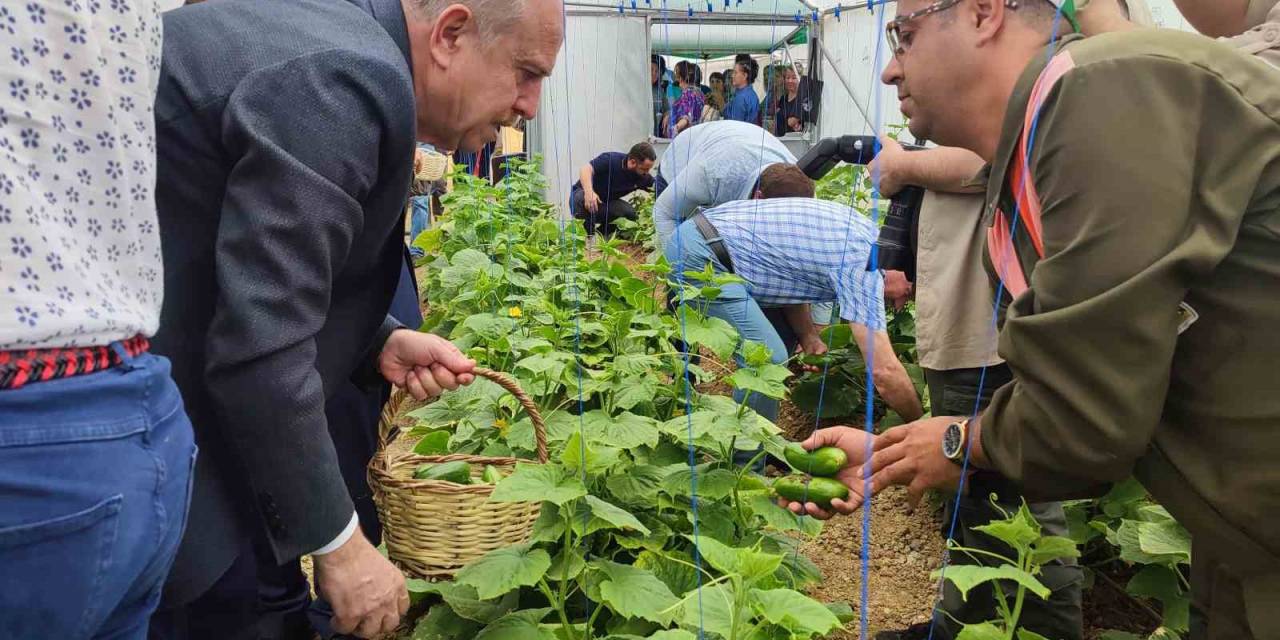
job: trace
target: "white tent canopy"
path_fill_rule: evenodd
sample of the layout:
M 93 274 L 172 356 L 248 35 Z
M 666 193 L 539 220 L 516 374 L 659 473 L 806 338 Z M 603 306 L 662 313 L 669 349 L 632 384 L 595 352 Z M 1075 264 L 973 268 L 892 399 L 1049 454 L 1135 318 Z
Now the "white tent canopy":
M 788 20 L 774 24 L 743 24 L 653 23 L 650 27 L 650 37 L 653 53 L 698 58 L 708 57 L 713 58 L 744 52 L 764 52 L 781 48 L 801 28 Z

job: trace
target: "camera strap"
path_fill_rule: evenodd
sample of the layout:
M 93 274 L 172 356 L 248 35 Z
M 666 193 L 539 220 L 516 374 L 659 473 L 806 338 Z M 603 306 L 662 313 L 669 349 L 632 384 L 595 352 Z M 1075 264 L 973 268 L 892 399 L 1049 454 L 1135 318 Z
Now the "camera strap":
M 1028 236 L 1039 260 L 1044 257 L 1041 217 L 1041 203 L 1033 181 L 1028 150 L 1029 139 L 1033 136 L 1036 117 L 1051 91 L 1060 79 L 1076 65 L 1069 51 L 1063 51 L 1054 57 L 1038 77 L 1027 105 L 1023 129 L 1018 142 L 1010 173 L 1017 221 Z M 996 208 L 994 222 L 988 231 L 988 254 L 997 274 L 1011 297 L 1016 298 L 1028 289 L 1028 279 L 1016 252 L 1013 220 L 1000 208 Z

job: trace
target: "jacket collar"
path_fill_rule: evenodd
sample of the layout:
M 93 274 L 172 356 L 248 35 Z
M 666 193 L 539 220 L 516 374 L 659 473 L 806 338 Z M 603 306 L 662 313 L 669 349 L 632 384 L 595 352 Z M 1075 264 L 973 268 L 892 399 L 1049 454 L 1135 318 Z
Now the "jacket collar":
M 369 14 L 386 30 L 403 54 L 412 74 L 412 65 L 406 19 L 400 0 L 346 0 Z
M 1026 109 L 1037 80 L 1049 61 L 1068 45 L 1084 37 L 1077 34 L 1072 34 L 1061 38 L 1047 47 L 1044 52 L 1033 57 L 1019 78 L 1007 104 L 1001 131 L 1001 138 L 992 162 L 983 169 L 987 179 L 986 207 L 983 218 L 989 225 L 994 219 L 995 209 L 1000 206 L 1006 178 L 1024 127 Z

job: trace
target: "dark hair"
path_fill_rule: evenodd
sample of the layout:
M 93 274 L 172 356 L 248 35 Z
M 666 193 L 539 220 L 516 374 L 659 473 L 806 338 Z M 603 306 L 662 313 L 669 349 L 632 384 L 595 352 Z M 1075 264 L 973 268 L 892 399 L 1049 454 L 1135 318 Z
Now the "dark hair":
M 690 85 L 696 85 L 695 75 L 697 66 L 687 61 L 681 61 L 676 64 L 675 73 L 677 80 Z
M 657 54 L 651 54 L 651 64 L 658 66 L 659 73 L 662 74 L 666 72 L 666 66 L 665 59 L 661 56 Z
M 747 74 L 747 84 L 750 85 L 755 83 L 759 73 L 759 64 L 753 59 L 748 58 L 747 60 L 735 62 L 735 67 L 740 67 Z
M 694 67 L 694 84 L 701 84 L 703 74 L 701 68 L 695 64 Z
M 713 82 L 718 79 L 722 82 L 724 82 L 725 78 L 724 74 L 721 72 L 714 72 L 709 75 L 709 80 Z
M 794 197 L 799 198 L 810 198 L 814 197 L 816 187 L 815 182 L 800 170 L 797 165 L 786 163 L 774 163 L 765 168 L 761 174 L 759 182 L 759 189 L 764 199 Z
M 627 159 L 633 160 L 638 163 L 646 161 L 657 161 L 657 156 L 654 148 L 649 142 L 641 142 L 634 145 L 627 154 Z
M 736 64 L 740 63 L 744 63 L 753 59 L 750 54 L 740 53 L 741 54 L 736 54 L 734 60 Z

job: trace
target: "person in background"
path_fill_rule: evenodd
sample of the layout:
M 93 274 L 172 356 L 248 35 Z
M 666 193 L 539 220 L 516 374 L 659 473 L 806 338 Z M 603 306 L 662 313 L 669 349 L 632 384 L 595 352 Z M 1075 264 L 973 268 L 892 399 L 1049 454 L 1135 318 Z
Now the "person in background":
M 151 638 L 310 638 L 284 626 L 277 603 L 260 591 L 263 572 L 311 554 L 318 592 L 334 607 L 333 631 L 372 638 L 394 630 L 409 603 L 402 573 L 377 551 L 363 531 L 337 455 L 324 408 L 346 381 L 371 391 L 389 382 L 422 399 L 470 382 L 474 364 L 443 338 L 410 330 L 388 313 L 404 267 L 404 216 L 416 138 L 442 149 L 475 150 L 495 140 L 500 126 L 536 116 L 542 81 L 550 74 L 563 41 L 561 3 L 550 0 L 511 0 L 299 2 L 279 0 L 217 0 L 166 13 L 162 79 L 155 111 L 159 165 L 157 197 L 168 287 L 156 351 L 169 355 L 204 454 L 198 466 L 189 527 L 150 630 Z
M 0 636 L 8 640 L 143 638 L 184 531 L 196 448 L 191 425 L 167 358 L 151 353 L 148 340 L 158 329 L 163 295 L 163 265 L 154 194 L 156 175 L 154 104 L 163 36 L 159 6 L 155 0 L 135 0 L 116 10 L 70 7 L 60 0 L 33 0 L 8 6 L 22 21 L 17 31 L 0 29 L 0 43 L 11 53 L 0 72 L 0 182 L 0 240 L 5 246 L 0 284 L 5 292 L 0 318 Z
M 687 61 L 682 61 L 676 64 L 676 79 L 681 91 L 681 96 L 672 106 L 668 131 L 668 137 L 675 138 L 679 133 L 692 126 L 698 124 L 701 120 L 705 99 L 695 80 L 696 65 Z
M 703 69 L 695 63 L 694 66 L 695 83 L 704 96 L 704 100 L 711 92 L 711 88 L 707 85 L 703 83 Z
M 775 117 L 777 110 L 778 100 L 784 93 L 782 72 L 785 67 L 782 63 L 774 63 L 765 67 L 764 74 L 765 93 L 761 100 L 759 107 L 760 119 L 759 124 L 773 134 L 779 136 L 783 135 L 787 132 L 775 128 Z
M 1175 5 L 1191 25 L 1205 35 L 1222 38 L 1230 45 L 1249 55 L 1254 55 L 1274 66 L 1280 66 L 1280 2 L 1273 0 L 1174 0 Z
M 1280 638 L 1280 519 L 1268 516 L 1280 509 L 1280 398 L 1274 392 L 1274 354 L 1280 351 L 1280 208 L 1280 90 L 1273 67 L 1213 41 L 1173 30 L 1145 29 L 1088 38 L 1053 38 L 1060 21 L 1052 4 L 965 0 L 951 6 L 950 19 L 926 11 L 928 0 L 898 0 L 899 17 L 888 26 L 895 54 L 882 79 L 897 87 L 913 135 L 972 150 L 987 163 L 987 272 L 1005 291 L 999 351 L 1014 375 L 977 417 L 940 416 L 889 430 L 869 443 L 861 432 L 828 429 L 806 445 L 839 442 L 855 461 L 848 477 L 871 476 L 872 491 L 904 484 L 913 503 L 928 489 L 955 490 L 962 478 L 962 455 L 971 468 L 998 471 L 1034 500 L 1082 498 L 1099 495 L 1132 474 L 1191 534 L 1191 639 Z M 876 452 L 860 469 L 868 443 Z M 842 513 L 854 505 L 832 503 Z
M 707 103 L 718 111 L 723 112 L 727 102 L 725 77 L 723 73 L 719 72 L 713 72 L 709 77 L 711 91 L 707 98 Z
M 446 175 L 451 163 L 447 155 L 437 153 L 431 145 L 420 142 L 415 153 L 414 174 L 410 196 L 410 217 L 409 249 L 411 257 L 420 258 L 426 254 L 423 250 L 413 245 L 418 236 L 433 223 L 433 212 L 446 188 Z
M 667 83 L 665 79 L 665 61 L 661 56 L 654 54 L 651 58 L 651 83 L 652 105 L 654 123 L 652 135 L 656 137 L 665 137 L 670 110 L 670 102 L 667 96 Z
M 655 183 L 656 198 L 653 210 L 657 248 L 665 247 L 676 227 L 691 215 L 696 208 L 715 206 L 736 200 L 747 200 L 755 196 L 762 171 L 773 163 L 795 164 L 796 159 L 778 139 L 755 125 L 729 120 L 723 120 L 695 126 L 674 140 L 663 154 Z
M 803 132 L 806 126 L 812 122 L 811 104 L 808 97 L 802 89 L 800 76 L 796 67 L 786 66 L 782 73 L 783 94 L 778 97 L 776 102 L 774 122 L 775 130 L 779 136 L 794 132 Z
M 734 93 L 724 110 L 723 114 L 724 120 L 733 120 L 753 124 L 758 124 L 760 111 L 759 104 L 759 98 L 753 86 L 759 71 L 758 63 L 750 57 L 745 57 L 735 62 L 731 78 Z
M 759 178 L 759 199 L 737 201 L 700 211 L 681 224 L 665 246 L 665 257 L 672 266 L 673 284 L 687 280 L 686 272 L 703 272 L 709 264 L 716 274 L 734 274 L 746 282 L 722 286 L 719 296 L 704 303 L 703 312 L 731 323 L 744 341 L 764 343 L 774 364 L 785 364 L 791 353 L 761 308 L 768 306 L 781 308 L 805 353 L 825 354 L 826 347 L 810 320 L 809 303 L 839 300 L 842 317 L 848 321 L 872 371 L 875 386 L 891 408 L 912 421 L 924 413 L 911 380 L 893 350 L 886 332 L 882 275 L 864 268 L 878 233 L 873 223 L 850 207 L 814 199 L 814 182 L 792 164 L 770 164 Z M 779 401 L 753 393 L 745 400 L 750 407 L 769 421 L 777 421 Z M 741 347 L 735 357 L 739 367 L 744 365 Z M 735 399 L 741 402 L 744 394 L 735 391 Z
M 583 220 L 588 234 L 612 235 L 613 231 L 612 221 L 621 218 L 635 220 L 637 215 L 632 205 L 622 198 L 635 191 L 651 189 L 655 183 L 651 173 L 657 157 L 654 148 L 647 142 L 641 142 L 634 145 L 628 153 L 614 152 L 603 153 L 581 167 L 578 181 L 572 187 L 570 198 L 571 213 L 575 218 Z

